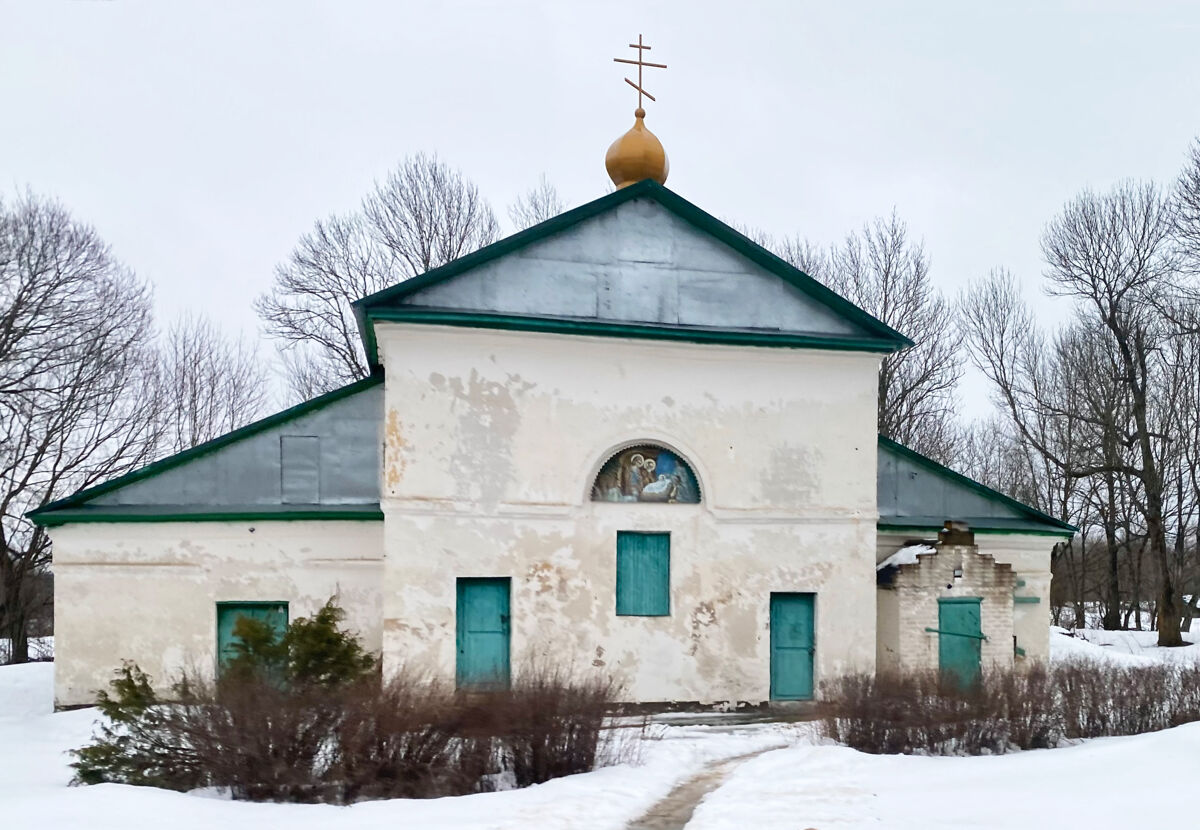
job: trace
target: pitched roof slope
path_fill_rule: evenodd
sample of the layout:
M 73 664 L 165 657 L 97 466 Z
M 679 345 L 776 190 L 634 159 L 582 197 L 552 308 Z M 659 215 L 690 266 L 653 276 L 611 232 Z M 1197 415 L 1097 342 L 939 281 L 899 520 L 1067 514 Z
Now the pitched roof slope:
M 892 352 L 912 345 L 908 339 L 739 232 L 652 180 L 645 180 L 595 200 L 433 270 L 358 300 L 353 306 L 371 362 L 377 361 L 373 325 L 376 320 L 754 345 Z
M 877 496 L 880 529 L 892 531 L 930 531 L 940 528 L 946 520 L 965 521 L 973 530 L 991 532 L 1036 533 L 1067 536 L 1077 533 L 1077 528 L 954 471 L 881 434 L 878 443 Z
M 34 523 L 50 526 L 73 522 L 106 521 L 206 521 L 240 519 L 382 519 L 379 507 L 380 424 L 382 420 L 382 375 L 375 375 L 340 388 L 113 479 L 48 504 L 27 514 Z M 303 445 L 285 469 L 285 442 L 298 437 Z M 298 495 L 288 485 L 294 482 L 305 492 Z

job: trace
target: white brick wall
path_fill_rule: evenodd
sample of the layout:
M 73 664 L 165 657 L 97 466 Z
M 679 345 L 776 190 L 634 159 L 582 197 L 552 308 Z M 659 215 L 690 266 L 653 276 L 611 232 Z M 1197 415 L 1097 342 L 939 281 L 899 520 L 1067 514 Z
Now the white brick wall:
M 924 629 L 938 627 L 938 600 L 943 598 L 981 597 L 981 631 L 987 639 L 982 643 L 982 663 L 985 669 L 1004 669 L 1013 667 L 1014 605 L 1012 599 L 1016 578 L 1011 565 L 998 563 L 992 556 L 980 553 L 974 545 L 940 545 L 937 554 L 920 555 L 918 564 L 901 566 L 893 576 L 891 585 L 879 587 L 879 608 L 890 612 L 879 612 L 878 665 L 881 671 L 917 671 L 938 668 L 938 635 Z M 962 577 L 955 578 L 953 571 L 962 568 Z

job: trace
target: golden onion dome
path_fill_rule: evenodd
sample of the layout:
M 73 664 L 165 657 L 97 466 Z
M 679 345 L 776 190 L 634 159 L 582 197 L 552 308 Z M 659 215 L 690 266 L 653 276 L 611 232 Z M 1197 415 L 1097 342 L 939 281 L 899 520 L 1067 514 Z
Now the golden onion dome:
M 668 158 L 660 141 L 644 124 L 645 111 L 640 106 L 635 112 L 635 123 L 631 129 L 613 143 L 607 151 L 605 163 L 608 174 L 617 187 L 621 188 L 649 178 L 665 185 L 669 170 Z

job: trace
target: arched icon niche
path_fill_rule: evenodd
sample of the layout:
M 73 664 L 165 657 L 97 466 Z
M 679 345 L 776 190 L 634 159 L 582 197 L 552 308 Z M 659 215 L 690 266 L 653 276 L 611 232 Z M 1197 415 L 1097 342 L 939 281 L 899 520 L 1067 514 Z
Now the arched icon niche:
M 591 495 L 592 501 L 623 503 L 670 503 L 695 504 L 700 502 L 700 490 L 698 481 L 690 465 L 672 450 L 655 444 L 645 443 L 626 448 L 612 456 L 602 467 L 593 484 Z

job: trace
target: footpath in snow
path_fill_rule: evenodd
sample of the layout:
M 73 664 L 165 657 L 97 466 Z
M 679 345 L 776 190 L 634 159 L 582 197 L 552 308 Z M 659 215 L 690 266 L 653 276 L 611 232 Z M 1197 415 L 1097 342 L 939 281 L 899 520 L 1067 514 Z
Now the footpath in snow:
M 712 761 L 779 747 L 793 741 L 797 730 L 789 725 L 673 726 L 653 724 L 638 748 L 638 763 L 614 766 L 520 790 L 440 799 L 365 802 L 349 807 L 238 802 L 174 792 L 112 784 L 86 787 L 67 787 L 71 776 L 69 750 L 87 743 L 97 712 L 89 709 L 51 714 L 53 663 L 0 667 L 0 827 L 4 830 L 238 830 L 351 830 L 471 830 L 543 828 L 550 830 L 620 830 Z
M 431 800 L 390 800 L 350 806 L 257 804 L 118 785 L 70 788 L 69 750 L 87 743 L 96 711 L 50 712 L 53 663 L 0 667 L 0 826 L 6 830 L 208 830 L 271 830 L 376 830 L 493 830 L 525 828 L 544 830 L 625 830 L 682 784 L 717 771 L 715 779 L 695 788 L 699 803 L 680 810 L 688 830 L 872 828 L 936 830 L 943 828 L 1139 827 L 1176 825 L 1195 812 L 1190 784 L 1200 773 L 1200 723 L 1147 735 L 1080 742 L 1070 747 L 972 759 L 868 755 L 817 740 L 809 727 L 783 724 L 696 726 L 679 717 L 652 725 L 638 749 L 636 761 L 522 790 Z M 1200 661 L 1200 644 L 1178 649 L 1156 649 L 1152 633 L 1086 631 L 1082 640 L 1057 629 L 1052 635 L 1052 659 L 1091 658 L 1122 664 Z

